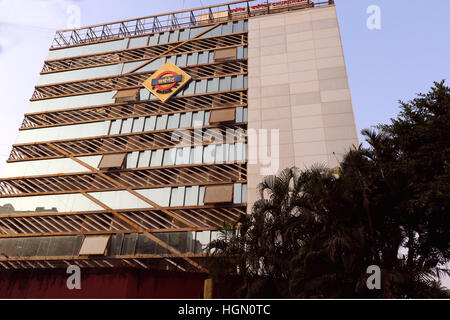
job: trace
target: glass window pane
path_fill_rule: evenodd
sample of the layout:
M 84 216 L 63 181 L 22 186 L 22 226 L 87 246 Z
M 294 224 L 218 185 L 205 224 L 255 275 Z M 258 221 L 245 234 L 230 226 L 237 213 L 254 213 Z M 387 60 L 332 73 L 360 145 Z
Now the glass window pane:
M 189 38 L 189 34 L 190 30 L 188 29 L 182 29 L 184 30 L 180 30 L 179 38 L 179 42 L 180 41 L 188 40 Z
M 182 206 L 184 205 L 185 187 L 180 187 L 176 188 L 173 188 L 172 191 L 171 202 L 170 206 Z
M 228 34 L 233 32 L 232 27 L 233 27 L 233 23 L 232 22 L 228 22 L 228 23 L 222 25 L 222 34 Z
M 199 55 L 197 51 L 196 53 L 188 54 L 188 58 L 187 63 L 188 66 L 197 65 L 198 63 L 198 55 Z
M 180 114 L 178 112 L 177 114 L 173 114 L 168 117 L 168 120 L 167 129 L 175 129 L 179 127 L 180 118 Z
M 122 120 L 120 119 L 119 119 L 111 122 L 111 126 L 110 133 L 108 134 L 112 135 L 119 134 L 121 129 Z
M 162 162 L 164 150 L 162 149 L 158 149 L 160 150 L 156 150 L 152 151 L 151 162 L 150 166 L 155 167 L 155 166 L 158 167 L 162 165 Z
M 197 232 L 196 233 L 196 244 L 195 253 L 198 254 L 206 253 L 206 250 L 209 243 L 210 243 L 211 233 L 210 231 L 199 231 Z
M 53 127 L 25 130 L 19 131 L 16 142 L 17 144 L 22 143 L 30 143 L 66 139 L 73 139 L 87 137 L 91 137 L 107 135 L 111 124 L 107 121 L 99 122 L 81 124 Z
M 153 61 L 147 65 L 138 70 L 137 72 L 151 71 L 155 71 L 162 67 L 165 63 L 165 58 L 160 58 Z
M 198 204 L 199 186 L 192 186 L 186 188 L 185 202 L 185 206 L 197 206 Z
M 122 250 L 121 255 L 134 255 L 135 253 L 137 243 L 138 235 L 139 234 L 125 234 L 123 241 Z
M 191 149 L 190 147 L 186 147 L 182 148 L 178 148 L 177 150 L 176 163 L 178 165 L 186 164 L 189 164 L 190 155 Z
M 204 126 L 208 126 L 209 124 L 210 115 L 210 111 L 205 111 L 204 124 Z
M 193 119 L 192 126 L 196 127 L 200 127 L 203 126 L 204 120 L 204 111 L 200 111 L 198 112 L 194 112 L 193 115 Z
M 164 153 L 163 166 L 173 165 L 175 164 L 176 156 L 176 148 L 174 148 L 170 149 L 164 150 Z
M 159 35 L 157 32 L 156 34 L 152 34 L 150 37 L 149 44 L 149 46 L 153 45 L 157 45 L 159 41 Z
M 156 130 L 162 130 L 166 129 L 168 117 L 168 115 L 157 116 Z
M 116 210 L 128 209 L 139 208 L 147 208 L 152 207 L 148 203 L 142 200 L 129 192 L 124 190 L 118 191 L 94 192 L 89 193 L 89 194 L 103 203 L 109 207 Z
M 140 92 L 140 99 L 141 101 L 145 100 L 149 100 L 150 98 L 150 92 L 146 89 L 141 89 Z
M 177 58 L 176 65 L 180 67 L 182 67 L 186 66 L 187 60 L 187 54 L 182 54 L 184 55 L 177 56 Z
M 216 149 L 215 162 L 219 164 L 225 162 L 224 145 L 222 144 L 220 145 L 216 145 Z
M 82 55 L 86 55 L 98 53 L 102 53 L 110 51 L 125 50 L 128 43 L 128 39 L 123 39 L 121 40 L 116 40 L 110 41 L 84 46 L 79 46 L 59 49 L 57 50 L 50 50 L 48 60 L 67 58 L 68 57 L 73 57 Z
M 231 77 L 223 77 L 225 78 L 220 78 L 220 91 L 227 91 L 231 90 Z
M 143 151 L 145 152 L 140 152 L 139 158 L 138 167 L 142 168 L 143 167 L 148 167 L 150 164 L 151 151 Z
M 212 78 L 214 79 L 209 79 L 207 85 L 207 92 L 215 92 L 219 91 L 219 78 Z
M 143 130 L 145 119 L 145 117 L 141 117 L 139 118 L 135 118 L 134 121 L 133 128 L 132 132 L 142 132 Z
M 178 57 L 174 56 L 170 56 L 166 57 L 166 62 L 164 63 L 170 62 L 174 64 L 176 64 L 176 58 Z
M 159 40 L 158 44 L 164 44 L 168 42 L 169 38 L 169 32 L 163 32 L 165 33 L 160 33 Z
M 184 89 L 183 94 L 184 95 L 191 95 L 195 93 L 196 81 L 190 81 L 187 87 Z
M 168 207 L 170 202 L 171 191 L 172 187 L 167 187 L 167 188 L 145 189 L 141 190 L 137 190 L 137 192 L 146 197 L 160 206 L 164 207 Z
M 237 33 L 245 31 L 244 30 L 244 21 L 242 20 L 238 21 L 237 21 L 233 23 L 233 33 Z
M 240 47 L 237 47 L 237 59 L 243 59 L 244 57 L 244 49 L 241 45 Z
M 200 186 L 199 191 L 199 205 L 204 205 L 204 202 L 203 201 L 205 188 L 204 186 Z
M 236 110 L 236 123 L 241 123 L 243 120 L 243 107 L 237 107 Z
M 209 145 L 205 147 L 204 146 L 204 150 L 203 161 L 205 163 L 210 164 L 215 162 L 215 145 Z
M 203 52 L 199 53 L 198 62 L 198 64 L 204 64 L 208 63 L 209 56 L 209 52 L 207 51 L 205 52 Z
M 193 151 L 194 156 L 193 160 L 193 164 L 197 164 L 202 163 L 203 153 L 203 146 L 196 146 L 194 149 L 194 153 Z
M 241 203 L 242 199 L 242 188 L 241 184 L 234 184 L 233 193 L 233 203 L 235 204 L 237 204 Z
M 192 38 L 199 34 L 203 32 L 208 28 L 210 27 L 198 27 L 196 28 L 191 28 L 190 31 L 190 38 Z
M 186 128 L 191 127 L 192 123 L 192 112 L 188 112 L 181 115 L 180 126 L 180 128 Z
M 171 31 L 169 34 L 169 42 L 177 42 L 179 37 L 179 30 L 174 30 L 176 31 Z
M 58 195 L 30 196 L 27 197 L 0 198 L 0 214 L 19 213 L 58 212 L 90 211 L 98 210 L 102 210 L 104 209 L 81 194 L 62 194 Z
M 238 89 L 242 89 L 244 86 L 244 79 L 243 75 L 239 75 L 237 76 L 233 76 L 232 79 L 232 83 L 231 87 L 233 90 Z
M 130 119 L 127 119 L 123 121 L 121 133 L 130 133 L 131 131 L 132 126 L 133 122 L 133 118 L 128 118 Z
M 242 203 L 246 203 L 247 201 L 247 184 L 242 184 L 242 197 L 241 201 Z
M 244 159 L 244 144 L 242 143 L 237 143 L 235 144 L 236 148 L 236 160 L 239 161 L 243 161 Z
M 207 37 L 220 36 L 222 33 L 222 25 L 220 25 L 218 26 L 212 30 L 209 31 L 203 35 L 202 34 L 202 39 L 203 37 Z
M 235 155 L 235 145 L 233 144 L 229 144 L 228 161 L 231 162 L 235 161 L 236 160 Z
M 127 154 L 126 168 L 128 169 L 132 168 L 136 168 L 137 166 L 138 159 L 139 153 L 137 150 L 136 152 L 134 152 Z
M 156 116 L 146 117 L 144 128 L 144 131 L 151 131 L 155 129 L 156 123 Z
M 143 37 L 131 38 L 129 44 L 128 48 L 133 48 L 146 47 L 147 45 L 148 40 L 148 36 Z

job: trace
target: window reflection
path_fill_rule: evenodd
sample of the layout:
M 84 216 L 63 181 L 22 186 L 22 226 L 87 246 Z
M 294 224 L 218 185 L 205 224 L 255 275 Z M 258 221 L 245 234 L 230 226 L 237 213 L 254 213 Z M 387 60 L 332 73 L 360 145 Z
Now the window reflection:
M 61 159 L 50 159 L 26 161 L 7 163 L 3 174 L 3 178 L 20 177 L 26 176 L 45 175 L 64 173 L 69 173 L 86 172 L 90 170 L 69 158 L 63 158 Z M 101 157 L 100 155 L 96 156 L 77 157 L 82 161 L 94 167 L 97 167 Z
M 28 213 L 57 212 L 65 212 L 86 211 L 103 210 L 103 208 L 99 206 L 81 194 L 64 194 L 60 195 L 50 195 L 26 197 L 4 198 L 0 198 L 0 214 Z
M 19 132 L 16 144 L 60 140 L 100 136 L 108 134 L 110 122 L 106 121 L 101 122 L 89 123 L 54 127 L 23 130 Z

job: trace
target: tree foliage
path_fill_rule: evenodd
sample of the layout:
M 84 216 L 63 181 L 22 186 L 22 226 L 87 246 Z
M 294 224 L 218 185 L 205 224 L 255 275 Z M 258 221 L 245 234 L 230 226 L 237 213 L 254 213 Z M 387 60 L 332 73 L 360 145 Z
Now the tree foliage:
M 450 203 L 450 88 L 443 82 L 434 84 L 429 93 L 419 95 L 410 102 L 400 102 L 400 113 L 391 123 L 362 131 L 368 146 L 353 147 L 343 158 L 337 174 L 325 167 L 317 165 L 303 171 L 293 168 L 286 169 L 276 176 L 267 176 L 259 186 L 260 198 L 254 205 L 251 214 L 242 216 L 234 226 L 227 226 L 222 238 L 211 243 L 212 254 L 210 270 L 217 281 L 233 278 L 240 284 L 235 296 L 246 297 L 354 298 L 363 297 L 418 297 L 448 297 L 448 293 L 440 285 L 438 278 L 449 271 L 441 267 L 450 261 Z M 381 267 L 381 290 L 369 290 L 366 285 L 367 269 L 371 264 Z

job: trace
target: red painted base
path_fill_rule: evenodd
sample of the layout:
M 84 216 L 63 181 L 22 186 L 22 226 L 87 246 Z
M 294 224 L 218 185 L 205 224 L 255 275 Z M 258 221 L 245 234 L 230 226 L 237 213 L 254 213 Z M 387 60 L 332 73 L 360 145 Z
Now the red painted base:
M 207 275 L 203 274 L 130 269 L 81 269 L 81 290 L 68 290 L 66 283 L 67 279 L 70 275 L 66 273 L 66 269 L 53 269 L 51 270 L 30 270 L 0 271 L 0 298 L 5 299 L 11 298 L 50 299 L 60 298 L 65 299 L 94 299 L 145 298 L 201 298 L 203 294 L 203 285 Z

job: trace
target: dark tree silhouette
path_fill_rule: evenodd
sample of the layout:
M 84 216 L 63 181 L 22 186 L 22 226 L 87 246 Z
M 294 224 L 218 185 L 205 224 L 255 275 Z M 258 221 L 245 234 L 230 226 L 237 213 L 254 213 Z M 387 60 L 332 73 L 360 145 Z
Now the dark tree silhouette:
M 251 215 L 242 216 L 234 226 L 225 226 L 221 239 L 211 243 L 211 273 L 217 282 L 232 283 L 239 288 L 234 293 L 239 297 L 360 298 L 378 298 L 411 297 L 422 298 L 449 297 L 448 291 L 441 287 L 439 276 L 450 272 L 442 267 L 450 260 L 450 88 L 443 82 L 434 84 L 429 93 L 419 95 L 410 102 L 400 102 L 401 113 L 389 124 L 380 125 L 371 130 L 363 130 L 368 147 L 353 147 L 345 156 L 337 172 L 321 166 L 315 166 L 303 171 L 293 168 L 286 169 L 277 176 L 267 176 L 259 187 L 261 198 L 254 204 Z M 381 290 L 367 289 L 367 268 L 372 264 L 381 268 Z

